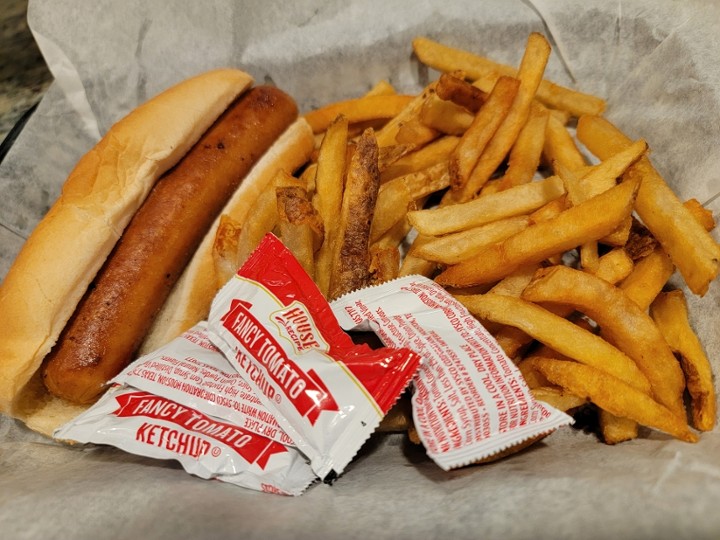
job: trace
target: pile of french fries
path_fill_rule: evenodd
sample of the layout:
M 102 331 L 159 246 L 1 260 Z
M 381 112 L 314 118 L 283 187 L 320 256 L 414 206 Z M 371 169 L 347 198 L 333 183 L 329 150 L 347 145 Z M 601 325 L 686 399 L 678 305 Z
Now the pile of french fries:
M 600 98 L 557 85 L 543 78 L 552 47 L 540 33 L 531 34 L 517 69 L 419 36 L 412 43 L 417 60 L 441 74 L 417 95 L 400 95 L 384 80 L 361 97 L 327 105 L 305 114 L 316 135 L 317 147 L 312 159 L 298 172 L 282 172 L 255 206 L 253 219 L 244 227 L 224 221 L 218 236 L 218 265 L 221 281 L 252 251 L 264 233 L 275 230 L 330 300 L 359 287 L 419 273 L 444 286 L 486 326 L 520 369 L 537 398 L 569 413 L 592 402 L 598 412 L 600 438 L 610 444 L 637 438 L 639 426 L 655 429 L 685 441 L 697 441 L 695 430 L 710 431 L 716 423 L 716 400 L 710 363 L 690 324 L 684 292 L 667 287 L 676 269 L 692 293 L 703 296 L 718 273 L 720 248 L 709 233 L 715 225 L 712 215 L 695 200 L 681 202 L 650 163 L 646 141 L 632 141 L 603 117 L 605 102 Z M 388 425 L 407 427 L 407 406 L 402 421 L 390 417 Z

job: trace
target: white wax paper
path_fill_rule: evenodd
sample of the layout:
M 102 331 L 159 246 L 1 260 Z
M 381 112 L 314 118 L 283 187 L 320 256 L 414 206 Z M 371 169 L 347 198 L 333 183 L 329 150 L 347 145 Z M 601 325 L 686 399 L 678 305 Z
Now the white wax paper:
M 0 167 L 0 276 L 4 275 L 24 240 L 57 195 L 70 168 L 110 125 L 133 107 L 169 85 L 205 69 L 225 65 L 244 67 L 260 82 L 273 82 L 294 95 L 303 111 L 332 100 L 357 96 L 384 77 L 402 91 L 415 92 L 432 76 L 411 57 L 411 38 L 423 35 L 513 64 L 519 61 L 529 31 L 548 34 L 555 48 L 546 77 L 608 98 L 607 116 L 632 137 L 645 137 L 652 150 L 652 161 L 682 198 L 695 197 L 720 214 L 720 121 L 719 5 L 709 0 L 609 2 L 580 0 L 396 2 L 391 0 L 274 2 L 217 0 L 208 2 L 30 0 L 29 23 L 57 79 Z M 67 448 L 33 433 L 14 420 L 0 416 L 0 535 L 4 538 L 339 538 L 689 538 L 720 537 L 720 431 L 704 434 L 694 446 L 643 429 L 640 439 L 611 448 L 579 429 L 562 429 L 527 451 L 496 463 L 444 473 L 401 435 L 374 436 L 334 486 L 319 485 L 293 500 L 190 477 L 176 464 L 145 459 L 110 448 Z M 720 289 L 716 282 L 704 298 L 691 297 L 692 319 L 712 359 L 715 373 L 720 373 Z

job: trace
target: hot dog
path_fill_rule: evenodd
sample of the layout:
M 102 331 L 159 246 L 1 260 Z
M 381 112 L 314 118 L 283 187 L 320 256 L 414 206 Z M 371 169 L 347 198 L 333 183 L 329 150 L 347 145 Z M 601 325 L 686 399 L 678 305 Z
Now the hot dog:
M 66 181 L 60 197 L 30 236 L 0 287 L 0 393 L 0 411 L 25 421 L 31 428 L 46 434 L 82 410 L 102 392 L 108 379 L 134 357 L 168 295 L 179 297 L 172 285 L 188 266 L 203 267 L 198 261 L 209 256 L 201 249 L 213 231 L 218 213 L 232 211 L 225 207 L 243 178 L 252 177 L 253 186 L 243 190 L 247 197 L 262 189 L 262 181 L 271 173 L 247 173 L 262 156 L 262 167 L 273 171 L 300 166 L 312 149 L 312 130 L 299 122 L 295 102 L 280 90 L 267 87 L 252 88 L 252 77 L 238 70 L 218 70 L 184 81 L 141 106 L 111 128 L 104 138 L 79 162 Z M 193 273 L 182 289 L 193 301 L 191 307 L 175 300 L 176 310 L 191 312 L 192 325 L 202 317 L 203 305 L 209 306 L 214 291 L 201 283 L 203 276 Z M 160 340 L 176 336 L 156 321 L 152 331 Z

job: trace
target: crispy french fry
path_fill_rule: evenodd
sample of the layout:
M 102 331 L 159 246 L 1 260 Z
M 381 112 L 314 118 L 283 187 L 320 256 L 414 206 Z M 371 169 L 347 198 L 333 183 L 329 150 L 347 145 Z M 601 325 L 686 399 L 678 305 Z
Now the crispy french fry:
M 436 208 L 409 212 L 408 216 L 414 227 L 423 234 L 436 236 L 464 230 L 497 220 L 525 214 L 537 209 L 564 194 L 564 189 L 560 177 L 551 177 L 540 181 L 524 184 L 496 193 L 475 199 L 464 203 L 450 204 Z
M 632 272 L 624 279 L 620 285 L 625 294 L 643 310 L 647 309 L 665 285 L 674 271 L 674 266 L 668 255 L 661 246 L 657 246 L 650 254 L 636 262 Z
M 220 218 L 213 244 L 212 255 L 216 278 L 216 283 L 218 290 L 230 280 L 240 266 L 238 259 L 238 241 L 242 228 L 242 224 L 224 213 Z
M 465 81 L 462 76 L 457 76 L 453 73 L 442 73 L 439 78 L 436 89 L 437 95 L 440 99 L 452 102 L 463 107 L 473 114 L 478 111 L 487 98 L 487 94 L 471 84 Z
M 311 203 L 306 188 L 299 186 L 285 186 L 276 189 L 279 235 L 283 243 L 300 263 L 308 274 L 313 278 L 315 274 L 314 253 L 321 243 L 324 232 L 323 223 Z
M 545 386 L 531 389 L 534 398 L 539 400 L 557 409 L 565 412 L 580 407 L 588 402 L 587 398 L 583 397 L 579 397 L 559 387 Z
M 600 408 L 599 415 L 599 427 L 604 443 L 612 445 L 635 439 L 638 435 L 638 424 L 634 419 L 617 416 Z
M 473 114 L 463 107 L 451 101 L 444 100 L 435 94 L 431 94 L 424 102 L 419 115 L 420 122 L 425 126 L 439 132 L 449 135 L 461 136 L 471 125 L 474 117 Z
M 371 284 L 380 284 L 398 277 L 400 266 L 400 251 L 395 247 L 386 248 L 376 247 L 372 247 L 370 251 L 371 260 L 369 269 L 371 276 Z
M 540 164 L 541 157 L 548 119 L 550 115 L 548 110 L 539 104 L 533 103 L 528 120 L 520 132 L 515 143 L 510 151 L 507 170 L 500 181 L 499 189 L 502 190 L 531 181 Z
M 712 231 L 716 225 L 712 211 L 704 207 L 700 202 L 693 198 L 686 201 L 683 204 L 693 215 L 706 231 Z
M 314 133 L 323 133 L 339 115 L 343 115 L 349 123 L 353 123 L 379 119 L 389 119 L 395 116 L 412 100 L 414 96 L 391 94 L 389 95 L 374 95 L 361 97 L 328 104 L 321 108 L 308 112 L 304 116 L 312 128 Z
M 529 226 L 531 222 L 530 218 L 526 216 L 516 216 L 485 224 L 455 233 L 433 238 L 414 252 L 417 256 L 443 264 L 456 264 L 472 256 L 479 250 L 487 246 L 505 239 Z
M 425 242 L 432 238 L 418 234 L 413 241 L 408 251 L 402 261 L 399 276 L 414 275 L 412 274 L 422 275 L 429 278 L 437 271 L 437 263 L 424 259 L 415 255 L 415 251 Z
M 465 51 L 447 46 L 423 37 L 416 37 L 412 43 L 414 52 L 421 62 L 441 72 L 452 72 L 458 70 L 464 71 L 469 79 L 474 80 L 483 78 L 489 74 L 497 78 L 500 74 L 513 77 L 517 76 L 517 71 L 514 67 L 498 64 L 488 59 Z M 601 114 L 605 108 L 605 101 L 598 97 L 580 92 L 554 84 L 543 79 L 538 89 L 538 98 L 549 107 L 569 111 L 575 116 L 586 114 Z
M 641 179 L 641 185 L 635 205 L 638 215 L 669 255 L 693 293 L 701 296 L 706 293 L 710 283 L 716 278 L 720 269 L 720 247 L 693 215 L 691 211 L 683 205 L 654 168 L 647 157 L 643 157 L 626 172 L 626 176 Z M 578 122 L 578 137 L 592 153 L 602 159 L 630 145 L 630 140 L 619 130 L 604 118 L 593 116 L 584 116 Z
M 324 240 L 316 255 L 315 264 L 315 271 L 316 283 L 324 295 L 328 294 L 332 272 L 334 248 L 337 230 L 335 225 L 341 210 L 344 186 L 344 176 L 347 153 L 347 133 L 348 127 L 347 120 L 343 117 L 339 117 L 329 127 L 320 150 L 317 165 L 317 172 L 315 178 L 315 193 L 313 199 L 313 203 L 322 221 L 324 229 Z
M 283 170 L 279 170 L 273 179 L 272 184 L 259 195 L 252 209 L 252 219 L 247 219 L 241 229 L 238 239 L 238 253 L 237 258 L 238 264 L 242 265 L 258 245 L 264 236 L 275 228 L 278 222 L 278 215 L 275 189 L 279 187 L 299 185 L 301 181 L 293 177 Z
M 543 155 L 547 163 L 552 166 L 557 163 L 574 172 L 585 166 L 586 162 L 584 157 L 578 148 L 572 136 L 560 119 L 551 114 L 546 126 L 543 150 Z
M 376 133 L 376 137 L 379 147 L 389 146 L 403 142 L 397 138 L 402 126 L 415 123 L 420 124 L 419 118 L 423 105 L 428 97 L 435 93 L 436 81 L 428 85 L 421 93 L 416 96 L 400 111 L 392 118 Z M 426 133 L 428 140 L 423 141 L 426 143 L 433 139 L 432 133 Z M 415 143 L 419 145 L 422 139 L 415 139 Z M 405 143 L 410 142 L 405 139 Z
M 531 33 L 528 39 L 526 49 L 516 76 L 520 81 L 520 86 L 511 109 L 485 148 L 467 181 L 453 195 L 457 201 L 465 201 L 472 198 L 490 178 L 504 159 L 517 138 L 528 117 L 531 104 L 544 72 L 550 53 L 550 46 L 546 39 L 540 33 Z
M 532 282 L 523 290 L 522 298 L 532 302 L 553 303 L 572 306 L 593 319 L 601 327 L 603 336 L 631 358 L 651 383 L 652 391 L 658 401 L 679 417 L 684 418 L 685 411 L 682 399 L 685 383 L 682 371 L 678 362 L 652 319 L 618 288 L 591 274 L 563 266 L 538 270 Z
M 367 130 L 359 139 L 348 167 L 345 189 L 343 195 L 339 221 L 336 219 L 337 236 L 334 247 L 333 263 L 328 298 L 334 298 L 368 284 L 370 276 L 369 236 L 380 183 L 377 163 L 378 157 L 378 145 L 372 130 Z
M 637 390 L 626 383 L 596 368 L 578 363 L 559 360 L 537 358 L 532 360 L 535 368 L 553 383 L 560 386 L 573 394 L 587 399 L 616 416 L 629 418 L 641 424 L 664 432 L 686 442 L 697 442 L 697 436 L 691 432 L 685 422 L 646 394 Z
M 453 189 L 460 190 L 465 186 L 484 149 L 508 114 L 511 108 L 520 87 L 520 80 L 502 76 L 498 81 L 484 104 L 475 116 L 471 124 L 462 136 L 457 146 L 450 156 L 449 167 Z
M 650 384 L 646 376 L 639 370 L 637 365 L 624 353 L 598 336 L 549 311 L 538 305 L 520 298 L 495 294 L 459 295 L 454 296 L 476 317 L 519 328 L 537 340 L 564 355 L 579 362 L 595 367 L 620 379 L 642 392 L 650 393 Z
M 376 96 L 384 96 L 398 94 L 393 85 L 386 80 L 381 80 L 376 83 L 369 91 L 364 94 L 365 97 Z
M 714 428 L 716 421 L 716 398 L 711 365 L 701 343 L 690 324 L 686 300 L 682 290 L 673 290 L 661 294 L 654 300 L 650 307 L 650 313 L 668 344 L 674 351 L 680 355 L 681 363 L 686 379 L 687 389 L 692 401 L 691 410 L 694 428 L 703 431 L 709 431 Z
M 448 157 L 459 141 L 459 137 L 447 136 L 439 138 L 423 147 L 405 155 L 381 171 L 381 183 L 384 183 L 394 178 L 421 171 L 448 159 Z
M 456 265 L 451 266 L 435 278 L 438 283 L 445 286 L 463 287 L 496 281 L 523 265 L 541 261 L 592 240 L 597 240 L 612 231 L 632 211 L 633 203 L 638 187 L 637 179 L 619 185 L 578 205 L 564 211 L 555 217 L 529 227 L 498 244 L 493 245 L 481 251 L 474 257 Z M 534 184 L 535 182 L 496 194 L 500 195 Z
M 399 221 L 406 217 L 410 204 L 449 186 L 449 177 L 446 162 L 441 162 L 421 171 L 396 178 L 381 185 L 378 193 L 377 206 L 371 229 L 371 243 L 375 242 Z

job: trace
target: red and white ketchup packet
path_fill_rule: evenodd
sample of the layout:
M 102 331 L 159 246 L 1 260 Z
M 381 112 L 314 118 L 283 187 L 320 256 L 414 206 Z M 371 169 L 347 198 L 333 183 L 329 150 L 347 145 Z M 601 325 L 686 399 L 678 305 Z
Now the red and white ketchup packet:
M 534 399 L 519 371 L 493 338 L 466 308 L 436 283 L 421 276 L 407 276 L 381 285 L 350 293 L 334 301 L 332 307 L 342 327 L 347 330 L 359 329 L 373 330 L 387 346 L 407 347 L 422 355 L 423 361 L 413 381 L 415 389 L 412 399 L 413 419 L 419 436 L 429 456 L 444 470 L 460 467 L 490 456 L 533 437 L 548 433 L 573 421 L 568 415 Z
M 231 281 L 222 288 L 212 304 L 208 324 L 210 338 L 251 386 L 297 446 L 309 459 L 314 472 L 327 483 L 339 476 L 404 390 L 418 367 L 420 356 L 407 349 L 382 348 L 374 350 L 365 345 L 356 345 L 340 327 L 329 305 L 318 288 L 299 263 L 277 238 L 268 234 Z
M 220 418 L 288 446 L 295 446 L 292 440 L 279 426 L 273 414 L 261 402 L 252 389 L 233 368 L 225 357 L 208 339 L 206 322 L 203 321 L 162 347 L 137 359 L 110 382 L 129 386 L 171 399 L 206 414 Z
M 214 479 L 256 490 L 287 495 L 301 495 L 316 478 L 303 456 L 296 450 L 227 422 L 207 415 L 161 396 L 118 384 L 109 389 L 95 405 L 54 432 L 54 437 L 61 440 L 111 445 L 130 453 L 158 459 L 175 459 L 189 473 L 205 479 Z

